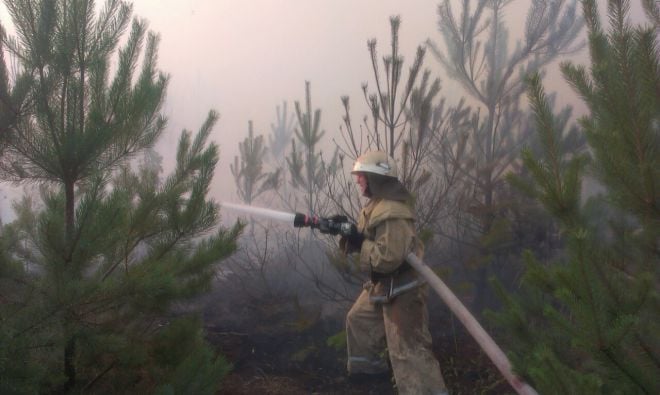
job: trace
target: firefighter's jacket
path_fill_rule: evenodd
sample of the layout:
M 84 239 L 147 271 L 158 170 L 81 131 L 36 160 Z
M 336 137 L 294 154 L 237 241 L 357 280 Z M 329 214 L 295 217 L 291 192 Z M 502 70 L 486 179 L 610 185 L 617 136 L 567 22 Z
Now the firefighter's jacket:
M 420 286 L 423 282 L 405 260 L 406 256 L 413 251 L 421 260 L 423 252 L 423 244 L 417 237 L 414 226 L 415 215 L 410 207 L 403 202 L 379 198 L 375 198 L 370 200 L 362 210 L 359 217 L 357 227 L 365 236 L 360 252 L 360 266 L 370 271 L 371 280 L 366 286 L 370 293 L 370 300 L 375 303 L 386 303 L 402 293 Z

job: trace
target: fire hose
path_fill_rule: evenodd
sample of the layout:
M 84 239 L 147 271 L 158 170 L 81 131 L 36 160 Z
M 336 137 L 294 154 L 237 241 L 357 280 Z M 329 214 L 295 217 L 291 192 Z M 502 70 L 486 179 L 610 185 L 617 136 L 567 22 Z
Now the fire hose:
M 539 395 L 534 389 L 513 372 L 511 363 L 501 349 L 470 312 L 443 281 L 421 260 L 411 252 L 405 259 L 422 277 L 440 297 L 479 345 L 516 392 L 521 395 Z M 344 216 L 336 216 L 329 218 L 310 216 L 299 213 L 291 214 L 278 212 L 271 210 L 255 208 L 251 210 L 244 206 L 228 205 L 232 208 L 263 215 L 268 215 L 274 218 L 287 220 L 293 218 L 294 227 L 308 227 L 319 230 L 322 234 L 339 235 L 350 237 L 353 232 L 357 232 L 355 225 Z M 287 217 L 282 217 L 283 213 Z
M 518 394 L 525 395 L 537 395 L 536 391 L 519 377 L 513 373 L 511 364 L 505 354 L 462 303 L 441 279 L 422 261 L 415 254 L 411 253 L 407 257 L 407 262 L 424 278 L 461 322 L 501 373 Z

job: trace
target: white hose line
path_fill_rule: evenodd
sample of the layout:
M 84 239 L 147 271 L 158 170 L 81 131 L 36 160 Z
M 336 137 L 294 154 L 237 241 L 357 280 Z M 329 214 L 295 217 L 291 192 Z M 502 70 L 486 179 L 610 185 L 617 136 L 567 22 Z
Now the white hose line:
M 425 279 L 457 317 L 506 379 L 518 394 L 525 395 L 538 395 L 538 393 L 527 383 L 513 373 L 511 363 L 501 349 L 473 316 L 455 295 L 439 277 L 422 261 L 415 254 L 411 253 L 407 256 L 407 261 Z

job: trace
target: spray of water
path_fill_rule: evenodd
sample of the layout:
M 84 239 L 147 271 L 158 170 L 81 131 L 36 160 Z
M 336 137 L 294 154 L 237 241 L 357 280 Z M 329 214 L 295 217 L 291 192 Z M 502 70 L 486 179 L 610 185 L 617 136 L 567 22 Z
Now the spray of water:
M 236 204 L 223 202 L 221 206 L 225 208 L 246 213 L 249 214 L 261 216 L 281 221 L 290 222 L 288 223 L 293 224 L 295 218 L 295 214 L 257 207 Z

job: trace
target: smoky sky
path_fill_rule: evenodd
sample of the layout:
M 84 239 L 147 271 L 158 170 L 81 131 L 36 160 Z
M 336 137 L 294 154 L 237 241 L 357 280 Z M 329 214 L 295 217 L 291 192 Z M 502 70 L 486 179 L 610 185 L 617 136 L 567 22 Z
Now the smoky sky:
M 400 15 L 402 22 L 399 37 L 402 55 L 411 62 L 414 57 L 416 48 L 436 31 L 436 2 L 427 0 L 397 1 L 388 0 L 332 1 L 309 0 L 193 1 L 186 2 L 141 0 L 135 3 L 135 13 L 148 19 L 152 29 L 161 34 L 160 67 L 172 76 L 165 111 L 170 121 L 170 132 L 161 145 L 172 147 L 181 128 L 196 128 L 211 107 L 220 112 L 220 119 L 214 131 L 214 139 L 221 146 L 221 158 L 212 192 L 224 199 L 231 199 L 234 193 L 228 167 L 237 151 L 237 143 L 247 136 L 249 119 L 253 121 L 255 134 L 269 135 L 271 123 L 276 119 L 276 106 L 287 101 L 289 113 L 293 114 L 295 101 L 303 102 L 305 97 L 305 80 L 311 83 L 312 107 L 322 109 L 322 125 L 328 141 L 338 132 L 343 111 L 340 98 L 344 95 L 350 95 L 354 118 L 359 119 L 365 114 L 361 89 L 362 82 L 371 82 L 371 65 L 366 42 L 374 37 L 378 40 L 379 54 L 384 55 L 390 51 L 390 16 Z M 437 67 L 428 55 L 427 66 Z
M 147 20 L 150 29 L 160 35 L 158 67 L 171 77 L 163 112 L 169 120 L 167 131 L 156 147 L 164 159 L 165 171 L 172 170 L 176 143 L 182 129 L 197 130 L 211 108 L 221 113 L 211 138 L 220 146 L 221 155 L 211 193 L 217 200 L 233 200 L 236 196 L 228 166 L 238 152 L 237 143 L 247 136 L 248 121 L 253 121 L 255 134 L 267 136 L 276 117 L 276 106 L 288 101 L 288 112 L 293 115 L 295 101 L 305 102 L 305 80 L 311 83 L 312 107 L 322 109 L 321 127 L 326 131 L 326 143 L 330 147 L 332 138 L 338 136 L 343 110 L 340 99 L 344 94 L 350 96 L 354 122 L 359 122 L 366 113 L 361 88 L 363 82 L 374 85 L 372 67 L 367 48 L 367 40 L 377 38 L 379 57 L 390 53 L 390 17 L 398 14 L 402 19 L 399 33 L 400 52 L 405 58 L 404 71 L 405 77 L 418 47 L 429 38 L 442 46 L 437 14 L 438 0 L 134 0 L 133 15 Z M 558 105 L 574 104 L 578 113 L 585 110 L 561 77 L 556 63 L 547 68 L 546 84 L 549 90 L 559 91 Z M 465 95 L 460 87 L 444 74 L 439 62 L 428 52 L 424 64 L 442 83 L 441 94 L 450 104 Z M 520 38 L 529 0 L 515 0 L 506 10 L 506 20 L 511 32 L 511 46 Z M 581 53 L 573 54 L 566 58 L 581 63 L 589 61 L 585 48 Z M 1 216 L 4 223 L 10 216 L 7 201 L 3 198 Z M 3 26 L 11 25 L 3 4 L 0 9 Z M 633 0 L 633 15 L 642 17 L 639 4 Z M 601 15 L 606 13 L 605 0 L 599 0 Z M 459 0 L 452 0 L 456 14 L 460 13 Z M 8 185 L 2 185 L 3 197 L 12 189 Z

